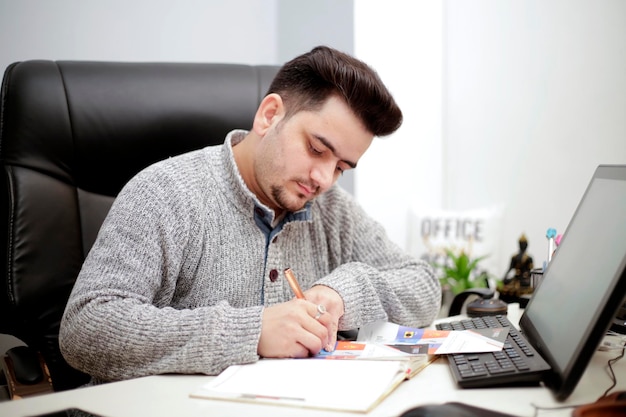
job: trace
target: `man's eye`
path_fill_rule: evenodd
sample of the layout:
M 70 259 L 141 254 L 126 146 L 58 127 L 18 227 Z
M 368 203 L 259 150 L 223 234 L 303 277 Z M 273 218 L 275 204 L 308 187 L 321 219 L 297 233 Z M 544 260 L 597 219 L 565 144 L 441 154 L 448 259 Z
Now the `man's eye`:
M 352 167 L 348 165 L 343 162 L 341 162 L 337 165 L 336 169 L 342 174 L 351 169 Z
M 316 155 L 320 155 L 324 152 L 320 150 L 319 150 L 312 145 L 310 143 L 309 147 L 311 152 Z

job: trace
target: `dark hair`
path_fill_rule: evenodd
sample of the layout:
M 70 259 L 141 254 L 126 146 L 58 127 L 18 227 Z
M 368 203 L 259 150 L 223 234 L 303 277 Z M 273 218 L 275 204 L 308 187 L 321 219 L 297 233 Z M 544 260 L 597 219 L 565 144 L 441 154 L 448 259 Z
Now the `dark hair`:
M 315 110 L 320 108 L 331 95 L 335 94 L 344 99 L 353 112 L 363 123 L 367 130 L 376 136 L 383 136 L 391 134 L 399 128 L 402 122 L 402 113 L 391 94 L 373 69 L 363 62 L 347 54 L 325 46 L 318 46 L 310 51 L 291 60 L 282 66 L 269 87 L 268 94 L 276 93 L 281 96 L 286 108 L 286 118 L 301 110 Z

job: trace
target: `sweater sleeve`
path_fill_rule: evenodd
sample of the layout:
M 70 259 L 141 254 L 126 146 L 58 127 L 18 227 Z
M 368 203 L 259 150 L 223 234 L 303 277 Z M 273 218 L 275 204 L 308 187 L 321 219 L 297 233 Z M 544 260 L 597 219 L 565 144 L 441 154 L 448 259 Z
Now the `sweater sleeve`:
M 336 290 L 344 299 L 345 313 L 339 324 L 342 329 L 356 328 L 366 323 L 378 320 L 387 320 L 398 324 L 416 327 L 428 326 L 436 317 L 441 307 L 441 286 L 431 266 L 427 263 L 405 252 L 388 238 L 382 226 L 366 214 L 358 204 L 342 190 L 338 188 L 328 194 L 328 198 L 324 203 L 334 205 L 335 210 L 322 210 L 327 228 L 329 251 L 335 264 L 328 275 L 318 280 L 318 284 L 326 285 Z
M 189 203 L 190 193 L 176 189 L 176 185 L 161 186 L 167 176 L 157 177 L 144 174 L 132 180 L 117 197 L 81 270 L 68 302 L 60 328 L 60 348 L 68 363 L 99 381 L 111 381 L 162 373 L 217 374 L 231 364 L 258 361 L 256 348 L 260 334 L 262 306 L 251 305 L 244 308 L 235 308 L 226 301 L 194 307 L 176 305 L 176 295 L 185 288 L 179 285 L 180 276 L 194 273 L 184 270 L 194 267 L 187 262 L 202 244 L 193 227 L 208 227 L 198 220 Z

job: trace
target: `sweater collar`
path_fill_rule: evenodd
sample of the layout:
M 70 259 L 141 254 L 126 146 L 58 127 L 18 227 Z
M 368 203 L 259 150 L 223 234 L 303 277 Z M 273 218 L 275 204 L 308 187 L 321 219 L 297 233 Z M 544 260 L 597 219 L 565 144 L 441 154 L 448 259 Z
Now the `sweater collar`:
M 244 139 L 249 131 L 238 129 L 230 131 L 227 135 L 223 147 L 222 158 L 225 169 L 226 188 L 231 190 L 236 200 L 236 205 L 245 211 L 249 210 L 251 204 L 257 211 L 260 210 L 265 214 L 264 216 L 269 224 L 273 224 L 275 214 L 273 210 L 261 203 L 257 196 L 248 188 L 240 173 L 234 158 L 233 147 Z M 311 202 L 307 202 L 303 208 L 295 212 L 288 212 L 281 223 L 297 220 L 305 221 L 311 219 Z

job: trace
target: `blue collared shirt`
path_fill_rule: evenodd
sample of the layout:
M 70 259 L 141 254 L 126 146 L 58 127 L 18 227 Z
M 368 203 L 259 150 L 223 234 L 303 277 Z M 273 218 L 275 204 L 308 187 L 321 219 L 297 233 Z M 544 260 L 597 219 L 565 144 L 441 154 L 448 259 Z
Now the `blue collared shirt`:
M 273 228 L 271 223 L 274 213 L 267 209 L 258 205 L 255 205 L 254 212 L 254 218 L 255 222 L 260 229 L 266 236 L 265 253 L 267 258 L 267 255 L 269 245 L 272 240 L 282 229 L 286 223 L 293 221 L 306 221 L 311 219 L 310 201 L 301 210 L 294 212 L 288 212 Z
M 301 210 L 294 212 L 289 212 L 272 228 L 271 219 L 273 219 L 274 213 L 267 209 L 258 205 L 255 205 L 254 210 L 254 218 L 255 222 L 259 228 L 264 234 L 266 238 L 265 245 L 265 250 L 264 263 L 266 263 L 269 249 L 270 242 L 278 235 L 286 223 L 294 221 L 305 221 L 311 219 L 310 201 Z M 261 304 L 264 300 L 264 291 L 261 292 Z

